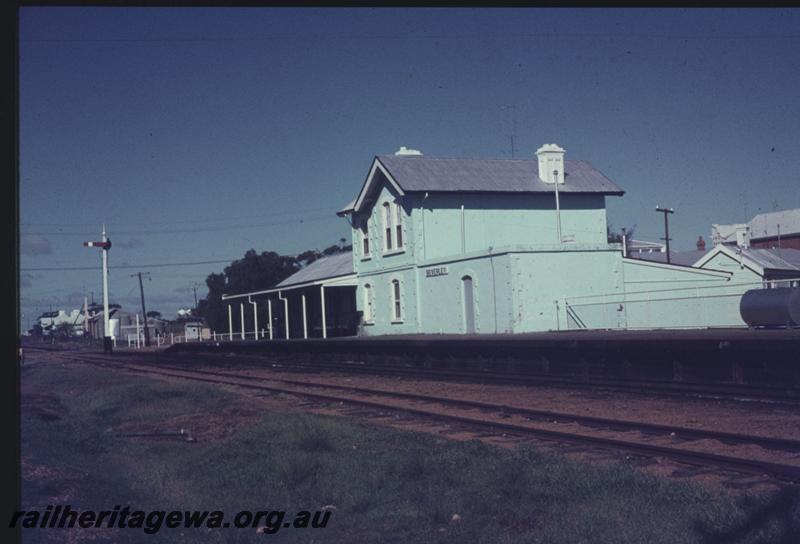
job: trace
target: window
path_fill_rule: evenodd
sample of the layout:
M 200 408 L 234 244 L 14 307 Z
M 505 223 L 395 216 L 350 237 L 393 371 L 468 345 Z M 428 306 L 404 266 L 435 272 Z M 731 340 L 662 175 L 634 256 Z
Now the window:
M 362 257 L 366 258 L 370 257 L 369 232 L 368 223 L 368 219 L 364 218 L 362 222 L 362 227 L 361 231 L 362 237 Z
M 393 321 L 398 322 L 402 320 L 401 293 L 400 284 L 399 280 L 395 279 L 391 281 L 392 287 L 392 303 Z
M 399 203 L 395 203 L 396 211 L 396 220 L 395 224 L 396 234 L 396 246 L 398 249 L 403 247 L 402 223 L 403 213 L 402 207 Z
M 383 214 L 385 234 L 385 238 L 384 245 L 385 251 L 390 251 L 392 248 L 392 219 L 391 215 L 390 204 L 387 202 L 383 204 Z
M 364 311 L 363 318 L 365 323 L 372 323 L 374 319 L 373 304 L 373 299 L 372 286 L 369 284 L 365 284 L 363 289 L 364 299 Z

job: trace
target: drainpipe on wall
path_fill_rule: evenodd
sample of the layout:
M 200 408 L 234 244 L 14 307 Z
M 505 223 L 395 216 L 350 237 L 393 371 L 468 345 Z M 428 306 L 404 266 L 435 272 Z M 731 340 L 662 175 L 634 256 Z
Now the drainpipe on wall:
M 426 255 L 425 246 L 425 233 L 424 210 L 424 204 L 425 200 L 429 197 L 429 193 L 427 191 L 423 197 L 420 204 L 421 219 L 422 241 L 422 260 L 424 260 Z
M 461 206 L 461 215 L 460 219 L 461 227 L 461 253 L 464 254 L 465 252 L 465 208 L 463 204 Z

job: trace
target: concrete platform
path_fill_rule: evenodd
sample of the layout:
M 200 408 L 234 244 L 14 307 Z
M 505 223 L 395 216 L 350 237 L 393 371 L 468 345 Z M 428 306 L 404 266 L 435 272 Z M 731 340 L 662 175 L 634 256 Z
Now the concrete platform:
M 266 355 L 301 359 L 318 358 L 330 361 L 345 360 L 374 365 L 404 364 L 442 368 L 449 367 L 490 371 L 508 371 L 554 375 L 677 381 L 748 383 L 786 387 L 800 387 L 800 329 L 760 330 L 738 329 L 689 329 L 683 330 L 603 331 L 580 331 L 487 335 L 410 335 L 321 339 L 200 342 L 177 344 L 167 352 L 189 352 L 196 351 Z

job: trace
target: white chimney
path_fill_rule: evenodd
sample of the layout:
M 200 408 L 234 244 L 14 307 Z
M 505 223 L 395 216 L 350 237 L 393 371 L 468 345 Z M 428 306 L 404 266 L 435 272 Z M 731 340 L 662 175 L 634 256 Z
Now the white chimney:
M 397 152 L 393 153 L 397 156 L 420 156 L 423 154 L 419 150 L 406 148 L 405 146 L 401 146 Z
M 736 232 L 736 242 L 738 247 L 743 248 L 749 248 L 749 226 L 746 224 L 735 224 Z
M 539 176 L 542 181 L 546 183 L 553 183 L 557 180 L 559 184 L 564 184 L 564 158 L 565 150 L 556 144 L 545 144 L 535 152 L 538 158 L 538 166 Z

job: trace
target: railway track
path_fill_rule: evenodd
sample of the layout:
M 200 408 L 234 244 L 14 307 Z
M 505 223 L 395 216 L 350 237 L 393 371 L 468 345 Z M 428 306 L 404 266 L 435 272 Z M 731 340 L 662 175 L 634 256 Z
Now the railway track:
M 263 356 L 230 352 L 236 355 L 236 364 L 248 363 L 259 369 L 265 366 L 296 372 L 306 371 L 401 377 L 420 379 L 455 380 L 470 383 L 484 383 L 504 385 L 519 385 L 615 391 L 678 398 L 683 397 L 740 402 L 794 405 L 800 407 L 800 388 L 724 383 L 631 379 L 622 377 L 611 379 L 585 374 L 579 375 L 569 374 L 559 375 L 511 371 L 501 365 L 479 370 L 453 368 L 430 362 L 422 363 L 362 361 L 339 361 L 305 358 L 299 359 L 277 356 Z M 197 359 L 211 360 L 214 364 L 224 364 L 225 356 L 221 352 L 185 351 L 168 354 L 172 361 L 183 360 L 192 365 Z M 43 346 L 30 348 L 57 351 L 56 347 Z M 118 352 L 114 356 L 136 356 L 136 353 Z
M 416 418 L 438 421 L 482 434 L 502 432 L 514 436 L 577 446 L 618 451 L 645 458 L 665 458 L 704 469 L 721 470 L 742 474 L 769 476 L 779 481 L 800 483 L 800 465 L 731 455 L 723 455 L 691 448 L 700 441 L 714 440 L 730 446 L 796 453 L 800 450 L 800 441 L 774 437 L 766 437 L 561 413 L 467 400 L 375 389 L 278 378 L 259 378 L 229 371 L 190 369 L 179 366 L 163 364 L 163 357 L 154 357 L 145 362 L 121 362 L 119 358 L 82 353 L 64 353 L 58 355 L 68 360 L 139 373 L 232 386 L 273 393 L 291 394 L 317 403 L 354 406 L 374 412 L 402 414 Z M 569 431 L 554 428 L 567 426 Z M 625 440 L 617 437 L 624 432 Z

